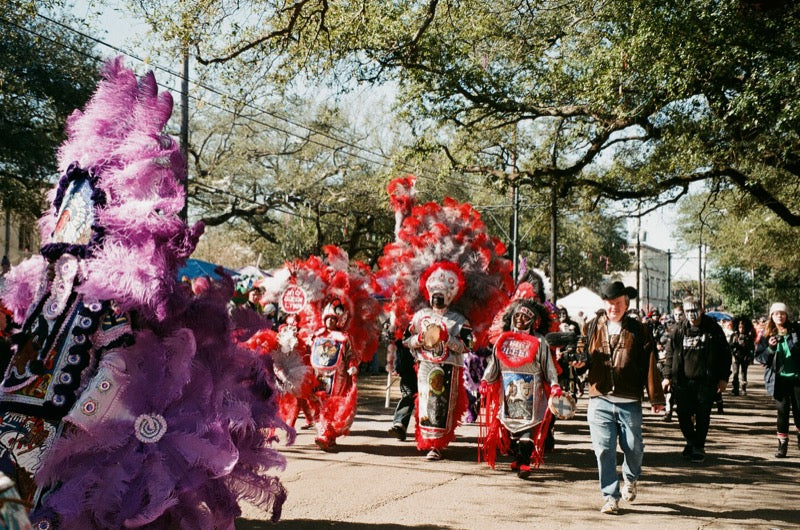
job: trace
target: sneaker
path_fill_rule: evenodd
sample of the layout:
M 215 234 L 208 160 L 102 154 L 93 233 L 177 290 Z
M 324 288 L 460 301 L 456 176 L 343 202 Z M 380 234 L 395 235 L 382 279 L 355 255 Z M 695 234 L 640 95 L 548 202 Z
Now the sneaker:
M 663 415 L 662 420 L 664 422 L 671 422 L 673 414 L 671 410 L 670 410 Z
M 401 425 L 393 425 L 387 432 L 392 435 L 400 441 L 405 441 L 407 436 L 406 431 Z
M 605 504 L 601 507 L 600 512 L 604 514 L 609 514 L 614 515 L 618 514 L 618 499 L 609 496 L 606 500 Z
M 629 481 L 625 480 L 623 486 L 621 490 L 621 495 L 624 500 L 628 502 L 632 502 L 636 499 L 637 495 L 637 481 Z
M 435 449 L 431 449 L 427 454 L 426 456 L 426 460 L 431 461 L 437 461 L 442 459 L 442 456 L 439 450 Z
M 690 459 L 692 457 L 693 451 L 694 453 L 693 447 L 691 444 L 687 444 L 684 448 L 682 452 L 682 456 L 686 459 Z
M 691 455 L 691 463 L 702 463 L 705 461 L 706 457 L 704 450 L 701 448 L 695 448 Z
M 531 467 L 528 465 L 521 464 L 523 465 L 519 465 L 518 476 L 519 478 L 523 479 L 527 479 L 531 474 Z

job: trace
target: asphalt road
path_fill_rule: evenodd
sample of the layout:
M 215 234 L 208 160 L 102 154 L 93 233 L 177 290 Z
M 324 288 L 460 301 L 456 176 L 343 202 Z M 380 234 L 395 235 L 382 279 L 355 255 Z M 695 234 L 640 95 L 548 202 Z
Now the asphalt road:
M 800 450 L 793 436 L 787 459 L 776 459 L 775 413 L 772 400 L 764 391 L 761 367 L 752 366 L 748 396 L 725 396 L 725 414 L 713 414 L 705 464 L 690 464 L 679 455 L 684 444 L 676 421 L 665 423 L 647 408 L 644 421 L 645 455 L 638 496 L 634 503 L 620 502 L 620 515 L 599 514 L 602 499 L 585 416 L 587 398 L 579 399 L 576 418 L 556 425 L 556 449 L 546 454 L 544 464 L 525 481 L 509 471 L 508 458 L 500 456 L 495 470 L 477 461 L 478 425 L 462 425 L 442 461 L 428 462 L 416 449 L 411 437 L 403 443 L 387 435 L 393 409 L 384 408 L 385 376 L 361 377 L 358 414 L 350 435 L 339 439 L 338 453 L 323 453 L 313 443 L 313 431 L 299 431 L 295 445 L 281 448 L 289 463 L 279 475 L 289 494 L 279 523 L 269 524 L 267 515 L 247 504 L 236 524 L 238 530 L 343 528 L 380 529 L 591 528 L 623 528 L 627 527 L 677 529 L 800 528 Z M 392 408 L 400 396 L 396 384 L 392 389 Z

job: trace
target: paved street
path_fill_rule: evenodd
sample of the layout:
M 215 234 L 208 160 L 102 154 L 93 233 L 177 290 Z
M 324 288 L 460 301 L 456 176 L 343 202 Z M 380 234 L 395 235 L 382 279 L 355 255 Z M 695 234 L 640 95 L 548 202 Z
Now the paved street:
M 681 529 L 710 528 L 788 528 L 800 526 L 800 450 L 792 437 L 788 459 L 776 460 L 775 415 L 771 400 L 764 392 L 761 367 L 753 366 L 750 372 L 750 389 L 748 397 L 725 396 L 725 415 L 713 414 L 705 464 L 689 464 L 680 457 L 683 443 L 677 423 L 663 423 L 658 415 L 645 414 L 645 461 L 638 497 L 634 503 L 620 502 L 619 516 L 600 515 L 601 497 L 585 414 L 587 399 L 579 400 L 578 413 L 574 420 L 558 422 L 556 451 L 547 454 L 544 465 L 525 481 L 508 471 L 508 459 L 500 456 L 496 470 L 477 462 L 477 425 L 464 425 L 441 462 L 426 462 L 411 440 L 402 443 L 387 435 L 393 409 L 384 408 L 383 388 L 385 376 L 362 377 L 360 407 L 350 436 L 339 439 L 340 451 L 330 455 L 315 448 L 311 431 L 300 431 L 295 445 L 282 449 L 289 462 L 281 477 L 289 495 L 280 522 L 273 526 L 259 510 L 246 505 L 236 527 L 240 530 L 268 528 L 306 529 L 317 528 L 420 528 L 547 528 L 632 527 Z M 400 395 L 395 384 L 392 395 L 392 407 Z

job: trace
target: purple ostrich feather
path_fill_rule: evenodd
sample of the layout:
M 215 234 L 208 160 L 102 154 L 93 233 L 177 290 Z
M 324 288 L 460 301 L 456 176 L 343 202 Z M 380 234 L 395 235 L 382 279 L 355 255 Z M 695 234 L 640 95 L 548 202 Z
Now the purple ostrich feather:
M 116 309 L 134 316 L 134 344 L 105 352 L 100 362 L 114 357 L 120 389 L 113 414 L 95 421 L 75 422 L 52 446 L 36 474 L 36 483 L 52 487 L 32 521 L 56 518 L 60 528 L 232 528 L 243 498 L 270 511 L 277 521 L 287 493 L 277 478 L 266 474 L 272 468 L 282 469 L 286 461 L 274 448 L 279 430 L 286 432 L 290 444 L 295 434 L 279 417 L 271 360 L 235 345 L 225 303 L 233 296 L 232 284 L 224 281 L 196 297 L 178 288 L 176 272 L 193 251 L 204 229 L 201 222 L 190 228 L 178 217 L 184 203 L 184 161 L 174 140 L 161 132 L 172 111 L 172 97 L 159 92 L 152 72 L 139 78 L 117 58 L 106 65 L 101 83 L 85 108 L 72 114 L 67 125 L 68 139 L 59 151 L 59 164 L 65 175 L 48 195 L 53 205 L 40 221 L 44 258 L 53 259 L 55 253 L 75 251 L 62 244 L 51 244 L 57 212 L 70 178 L 81 171 L 92 181 L 95 210 L 92 240 L 80 252 L 80 283 L 76 290 L 86 299 L 111 301 Z M 19 265 L 10 276 L 3 298 L 18 317 L 23 315 L 42 281 L 47 264 L 39 255 Z

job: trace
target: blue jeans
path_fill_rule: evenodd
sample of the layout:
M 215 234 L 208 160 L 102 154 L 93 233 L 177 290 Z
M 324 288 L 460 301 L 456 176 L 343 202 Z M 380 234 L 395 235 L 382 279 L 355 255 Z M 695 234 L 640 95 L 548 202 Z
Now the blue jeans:
M 587 415 L 592 443 L 597 459 L 601 490 L 604 497 L 620 498 L 620 491 L 616 452 L 617 438 L 624 455 L 622 470 L 624 478 L 631 482 L 639 479 L 644 451 L 642 431 L 642 402 L 614 403 L 599 397 L 589 399 Z

